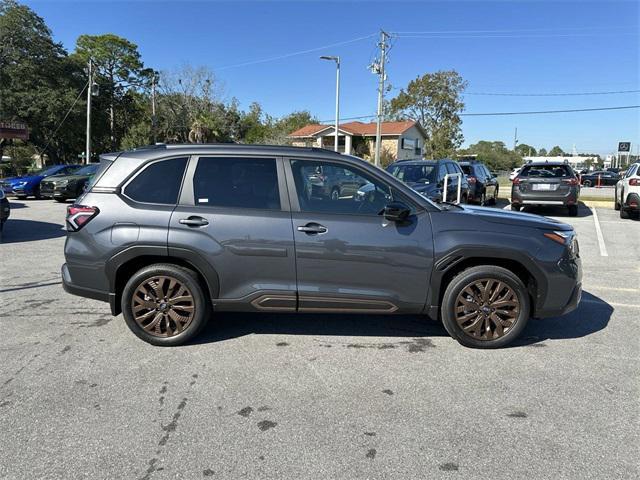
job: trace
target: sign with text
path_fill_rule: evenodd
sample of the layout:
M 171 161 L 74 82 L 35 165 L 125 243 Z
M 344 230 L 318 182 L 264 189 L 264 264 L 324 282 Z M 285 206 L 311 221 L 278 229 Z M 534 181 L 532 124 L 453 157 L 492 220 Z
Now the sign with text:
M 0 138 L 7 139 L 16 139 L 27 140 L 29 137 L 29 131 L 25 123 L 17 122 L 0 122 Z

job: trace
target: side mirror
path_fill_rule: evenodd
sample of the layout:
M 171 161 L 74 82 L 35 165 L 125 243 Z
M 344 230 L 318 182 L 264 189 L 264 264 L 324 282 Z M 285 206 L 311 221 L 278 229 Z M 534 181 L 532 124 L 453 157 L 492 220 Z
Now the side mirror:
M 382 212 L 381 212 L 385 219 L 395 222 L 402 222 L 407 219 L 411 212 L 410 208 L 402 202 L 392 202 L 385 206 Z

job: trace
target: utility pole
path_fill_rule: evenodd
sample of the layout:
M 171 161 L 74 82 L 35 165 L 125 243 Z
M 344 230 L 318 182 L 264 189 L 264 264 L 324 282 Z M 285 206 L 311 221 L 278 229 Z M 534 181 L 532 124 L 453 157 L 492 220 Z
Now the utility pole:
M 86 135 L 85 158 L 85 164 L 90 164 L 91 146 L 91 104 L 93 88 L 93 74 L 92 69 L 93 67 L 91 57 L 88 64 L 88 73 L 87 96 L 87 101 L 86 124 Z
M 381 162 L 380 158 L 381 154 L 381 126 L 383 114 L 384 86 L 386 78 L 385 77 L 385 69 L 387 45 L 386 41 L 389 37 L 389 35 L 381 29 L 380 43 L 379 44 L 381 51 L 380 63 L 376 62 L 372 65 L 372 71 L 379 75 L 378 90 L 377 111 L 376 134 L 375 157 L 375 165 L 380 168 Z
M 335 130 L 334 149 L 337 153 L 339 150 L 339 136 L 338 138 L 339 130 L 339 103 L 340 81 L 340 56 L 321 56 L 320 59 L 334 61 L 336 64 L 336 83 L 335 106 Z
M 518 141 L 517 138 L 517 127 L 515 128 L 514 139 L 514 145 L 513 149 L 515 153 L 515 151 L 517 146 Z
M 157 143 L 157 129 L 156 106 L 156 72 L 154 71 L 152 75 L 151 92 L 152 121 L 152 128 L 153 144 Z

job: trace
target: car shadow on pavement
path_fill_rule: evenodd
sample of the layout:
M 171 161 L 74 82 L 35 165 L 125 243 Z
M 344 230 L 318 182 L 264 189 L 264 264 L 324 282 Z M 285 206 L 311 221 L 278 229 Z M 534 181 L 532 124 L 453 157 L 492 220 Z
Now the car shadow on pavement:
M 289 313 L 243 313 L 221 312 L 214 316 L 203 332 L 189 343 L 194 344 L 214 343 L 253 334 L 322 336 L 399 337 L 436 337 L 448 335 L 442 324 L 422 316 L 414 315 L 315 314 Z
M 525 206 L 520 210 L 523 212 L 536 214 L 546 216 L 552 216 L 574 218 L 569 216 L 567 207 L 558 206 Z M 578 211 L 577 218 L 592 216 L 592 211 L 584 203 L 579 201 L 578 204 Z
M 194 344 L 214 343 L 253 334 L 364 337 L 400 337 L 404 339 L 420 337 L 446 337 L 448 334 L 441 323 L 419 315 L 309 314 L 285 313 L 241 313 L 221 312 L 215 315 L 204 331 L 189 343 Z M 564 316 L 542 319 L 531 319 L 520 337 L 510 347 L 535 346 L 544 346 L 543 340 L 581 338 L 604 329 L 607 325 L 614 309 L 603 300 L 585 291 L 578 309 Z M 380 345 L 388 345 L 381 340 Z
M 577 309 L 561 317 L 553 317 L 541 319 L 530 319 L 521 337 L 511 345 L 515 347 L 524 345 L 545 346 L 541 342 L 548 340 L 580 338 L 590 335 L 606 328 L 615 309 L 604 300 L 592 294 L 583 291 L 581 302 Z
M 25 208 L 29 208 L 29 206 L 24 203 L 21 202 L 9 201 L 10 207 L 11 210 L 15 210 Z
M 61 237 L 67 235 L 61 224 L 19 219 L 9 219 L 4 226 L 1 244 L 18 243 L 43 240 Z

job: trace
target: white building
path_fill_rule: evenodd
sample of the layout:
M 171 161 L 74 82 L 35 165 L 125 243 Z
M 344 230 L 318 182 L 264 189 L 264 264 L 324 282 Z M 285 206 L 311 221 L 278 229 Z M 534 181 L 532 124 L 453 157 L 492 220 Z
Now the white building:
M 589 168 L 589 163 L 593 166 L 598 162 L 598 158 L 594 156 L 566 155 L 561 156 L 527 156 L 523 157 L 525 162 L 532 161 L 538 161 L 536 162 L 544 161 L 555 162 L 559 161 L 562 162 L 567 161 L 571 166 L 575 170 L 580 170 Z M 591 162 L 587 162 L 589 159 Z

